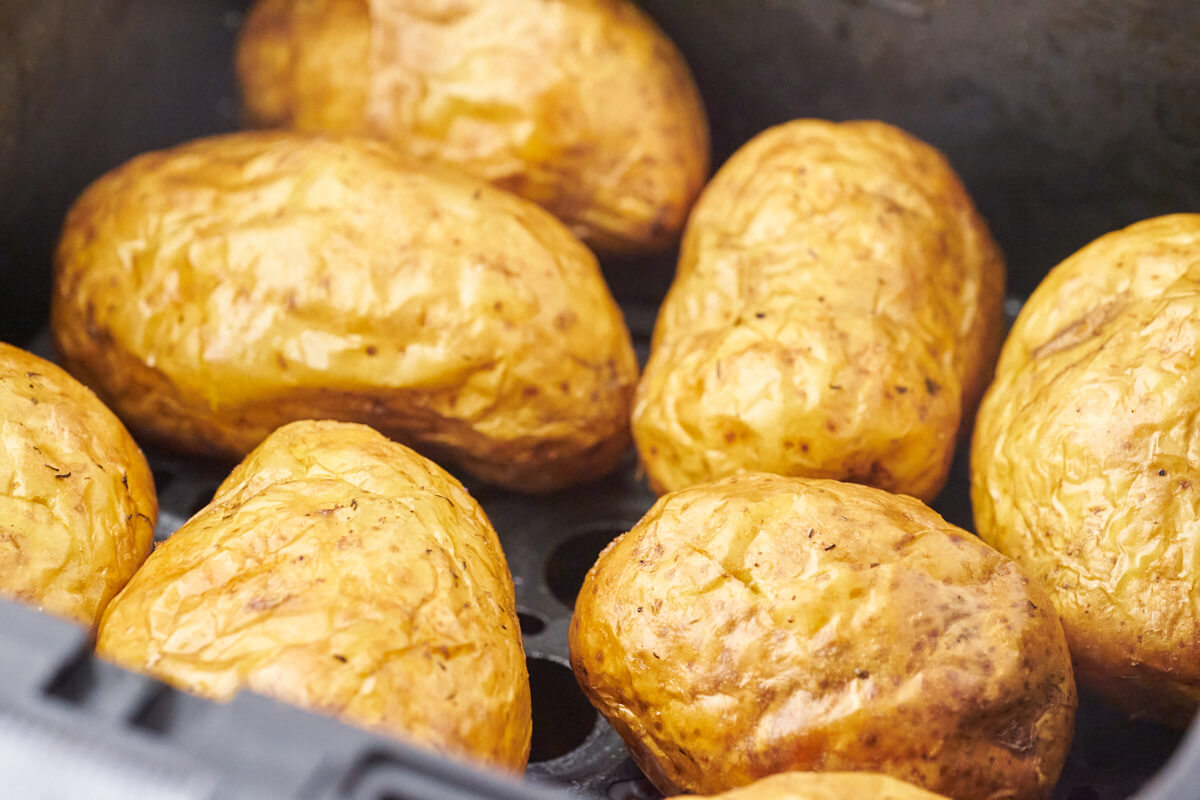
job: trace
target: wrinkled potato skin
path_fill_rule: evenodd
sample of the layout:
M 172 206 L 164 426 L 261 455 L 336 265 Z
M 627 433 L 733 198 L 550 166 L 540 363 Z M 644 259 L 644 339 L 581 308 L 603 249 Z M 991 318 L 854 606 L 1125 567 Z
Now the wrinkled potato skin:
M 701 797 L 695 795 L 677 796 L 704 800 L 947 800 L 949 799 L 887 776 L 867 773 L 815 773 L 791 772 L 764 778 L 746 786 L 716 795 Z
M 373 136 L 419 158 L 451 165 L 540 204 L 566 222 L 584 241 L 606 252 L 660 251 L 675 241 L 708 173 L 709 147 L 706 116 L 690 71 L 672 44 L 645 15 L 625 0 L 454 0 L 324 0 L 302 3 L 291 0 L 259 0 L 249 14 L 240 40 L 237 61 L 247 119 L 251 124 Z
M 1175 215 L 1144 221 L 1096 240 L 1053 269 L 1024 306 L 1005 345 L 994 382 L 981 407 L 971 455 L 971 487 L 977 529 L 984 539 L 1022 563 L 1048 590 L 1061 615 L 1080 680 L 1135 714 L 1185 726 L 1200 702 L 1200 580 L 1196 531 L 1200 529 L 1200 431 L 1194 426 L 1200 395 L 1200 215 Z
M 92 628 L 104 608 L 150 553 L 157 516 L 157 501 L 150 469 L 140 449 L 118 419 L 95 395 L 59 367 L 17 347 L 0 342 L 0 473 L 7 487 L 0 494 L 0 594 Z
M 177 448 L 238 459 L 284 422 L 311 417 L 359 421 L 489 481 L 517 490 L 546 491 L 601 475 L 614 468 L 629 443 L 628 416 L 638 370 L 627 328 L 590 252 L 549 214 L 529 203 L 466 178 L 419 169 L 376 142 L 288 134 L 242 133 L 206 139 L 137 158 L 96 181 L 76 202 L 66 221 L 57 254 L 51 326 L 64 365 L 98 392 L 137 432 Z
M 800 119 L 765 131 L 742 148 L 723 166 L 698 201 L 685 234 L 676 277 L 659 314 L 651 355 L 635 400 L 633 431 L 640 455 L 655 489 L 667 492 L 744 470 L 843 479 L 931 500 L 945 483 L 961 419 L 969 419 L 985 386 L 1003 335 L 1003 258 L 950 166 L 936 150 L 891 126 L 876 122 L 833 123 Z
M 913 499 L 854 484 L 750 472 L 664 496 L 633 529 L 608 547 L 583 582 L 570 631 L 571 661 L 582 689 L 625 740 L 638 764 L 663 792 L 717 793 L 785 770 L 880 772 L 952 798 L 1049 798 L 1070 745 L 1076 696 L 1066 643 L 1050 601 L 1012 562 Z
M 99 655 L 132 669 L 148 672 L 186 691 L 222 700 L 245 688 L 432 747 L 519 772 L 525 766 L 530 746 L 530 693 L 510 574 L 497 538 L 483 511 L 455 479 L 431 462 L 364 426 L 329 422 L 297 422 L 279 429 L 232 472 L 210 503 L 156 550 L 105 613 L 96 646 Z

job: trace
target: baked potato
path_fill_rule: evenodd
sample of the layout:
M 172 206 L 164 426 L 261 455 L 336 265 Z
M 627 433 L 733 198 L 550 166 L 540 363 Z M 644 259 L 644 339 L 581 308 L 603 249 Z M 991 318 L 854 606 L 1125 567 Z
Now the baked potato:
M 205 139 L 136 158 L 93 183 L 70 209 L 57 251 L 51 327 L 62 361 L 142 435 L 178 449 L 237 459 L 283 423 L 308 417 L 359 421 L 484 479 L 513 489 L 543 492 L 604 474 L 616 465 L 629 443 L 628 416 L 637 370 L 629 333 L 592 254 L 553 217 L 533 204 L 470 179 L 417 167 L 378 142 L 287 133 L 239 133 Z
M 850 772 L 840 773 L 819 773 L 791 772 L 770 776 L 743 787 L 703 798 L 694 795 L 680 796 L 704 800 L 948 800 L 943 797 L 890 777 L 871 773 Z
M 150 553 L 157 516 L 157 501 L 151 472 L 140 449 L 114 414 L 94 394 L 56 365 L 14 346 L 0 342 L 0 478 L 6 488 L 0 491 L 0 594 L 92 628 L 105 607 Z
M 375 136 L 420 159 L 451 165 L 545 206 L 592 246 L 610 252 L 649 252 L 674 244 L 708 172 L 709 144 L 705 111 L 685 62 L 665 35 L 628 0 L 323 0 L 258 0 L 249 13 L 238 45 L 237 66 L 247 121 L 254 125 Z
M 1147 220 L 1097 239 L 1053 269 L 1025 304 L 1004 347 L 994 382 L 981 407 L 971 452 L 971 491 L 977 528 L 983 538 L 1018 561 L 1047 588 L 1061 616 L 1080 681 L 1134 714 L 1183 726 L 1191 719 L 1200 700 L 1200 613 L 1194 600 L 1200 593 L 1200 431 L 1195 424 L 1200 408 L 1200 214 L 1182 214 Z
M 305 421 L 280 427 L 227 477 L 210 503 L 158 547 L 104 614 L 96 647 L 101 656 L 132 669 L 148 672 L 186 691 L 223 701 L 243 687 L 442 751 L 471 757 L 500 768 L 520 771 L 528 758 L 531 727 L 530 693 L 510 574 L 496 535 L 482 509 L 453 477 L 428 460 L 361 424 Z
M 653 487 L 665 492 L 744 471 L 843 479 L 932 500 L 945 482 L 961 421 L 969 418 L 986 383 L 1003 334 L 1004 267 L 1001 254 L 948 163 L 935 149 L 884 123 L 798 120 L 767 130 L 739 149 L 706 187 L 689 220 L 674 281 L 658 316 L 649 360 L 634 402 L 633 434 Z
M 662 792 L 717 793 L 786 770 L 880 772 L 952 798 L 1049 798 L 1069 748 L 1077 697 L 1066 643 L 1052 604 L 1016 564 L 915 500 L 861 485 L 750 472 L 663 496 L 636 526 L 605 549 L 582 583 L 570 629 L 570 659 L 582 690 L 624 739 L 638 765 Z

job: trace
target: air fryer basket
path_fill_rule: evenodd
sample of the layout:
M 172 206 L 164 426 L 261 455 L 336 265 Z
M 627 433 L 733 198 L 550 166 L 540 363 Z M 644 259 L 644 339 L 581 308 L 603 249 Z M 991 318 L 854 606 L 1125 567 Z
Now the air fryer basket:
M 715 165 L 764 126 L 801 116 L 886 119 L 943 148 L 961 174 L 1009 258 L 1010 315 L 1053 264 L 1103 232 L 1158 214 L 1200 208 L 1200 2 L 1179 0 L 644 0 L 643 6 L 679 44 L 697 76 L 711 118 Z M 645 800 L 658 797 L 629 759 L 621 742 L 581 696 L 567 665 L 567 627 L 575 593 L 602 546 L 636 522 L 653 501 L 630 455 L 619 473 L 595 485 L 534 499 L 471 484 L 500 535 L 514 575 L 534 698 L 534 743 L 527 779 L 553 787 L 519 786 L 249 694 L 226 706 L 213 705 L 93 659 L 82 631 L 19 607 L 0 603 L 0 766 L 15 796 L 165 797 L 530 798 L 576 797 Z M 0 317 L 0 338 L 51 355 L 45 332 L 51 249 L 67 205 L 89 180 L 138 152 L 237 126 L 231 51 L 245 3 L 234 0 L 0 0 L 0 275 L 9 288 Z M 1132 721 L 1084 692 L 1072 751 L 1055 797 L 1061 800 L 1200 798 L 1200 728 L 1181 733 Z M 229 467 L 150 451 L 162 508 L 158 536 L 165 537 L 208 500 Z M 655 311 L 673 273 L 673 259 L 604 264 L 644 360 Z M 954 523 L 972 528 L 963 458 L 935 507 Z

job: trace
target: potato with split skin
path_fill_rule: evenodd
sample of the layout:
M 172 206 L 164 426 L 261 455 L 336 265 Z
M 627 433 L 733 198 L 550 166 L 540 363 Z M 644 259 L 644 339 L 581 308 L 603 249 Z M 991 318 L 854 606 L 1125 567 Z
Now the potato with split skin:
M 750 472 L 665 495 L 635 527 L 604 550 L 580 589 L 570 630 L 571 662 L 581 688 L 624 739 L 639 766 L 662 792 L 717 793 L 786 771 L 875 771 L 953 798 L 1049 798 L 1069 749 L 1077 697 L 1066 642 L 1052 603 L 1016 564 L 914 499 L 859 485 Z
M 943 796 L 929 792 L 902 781 L 882 775 L 860 772 L 824 773 L 789 772 L 763 778 L 749 785 L 711 796 L 680 795 L 695 800 L 949 800 Z
M 358 421 L 492 483 L 523 491 L 548 491 L 605 474 L 616 466 L 629 444 L 628 419 L 637 367 L 628 331 L 591 252 L 542 208 L 471 179 L 418 167 L 377 142 L 286 133 L 242 133 L 209 138 L 136 158 L 96 181 L 70 209 L 57 251 L 51 326 L 64 365 L 97 391 L 137 433 L 178 449 L 238 459 L 283 423 L 308 417 Z
M 237 67 L 247 121 L 253 125 L 372 136 L 420 159 L 450 165 L 540 204 L 567 223 L 588 244 L 607 252 L 630 253 L 660 251 L 675 242 L 708 172 L 709 142 L 705 112 L 689 69 L 671 42 L 636 6 L 626 0 L 258 0 L 249 12 L 238 46 Z
M 99 655 L 131 669 L 147 672 L 183 690 L 223 701 L 246 688 L 440 751 L 470 757 L 506 770 L 521 771 L 529 755 L 531 726 L 530 693 L 510 574 L 496 535 L 483 511 L 460 484 L 433 462 L 359 424 L 304 421 L 278 429 L 227 477 L 210 503 L 156 549 L 104 615 L 96 645 Z
M 96 625 L 104 608 L 150 553 L 157 516 L 157 501 L 151 472 L 140 449 L 118 419 L 92 392 L 54 364 L 14 346 L 0 342 L 0 481 L 6 487 L 0 491 L 0 594 L 89 627 Z
M 1200 702 L 1200 543 L 1200 431 L 1195 422 L 1200 409 L 1200 214 L 1180 214 L 1146 220 L 1095 240 L 1053 269 L 1025 304 L 1004 347 L 994 382 L 981 406 L 971 453 L 971 489 L 977 529 L 984 539 L 1017 560 L 1046 587 L 1061 615 L 1080 681 L 1134 714 L 1180 726 L 1190 722 Z
M 969 431 L 972 412 L 987 382 L 1003 333 L 1004 266 L 1001 254 L 951 167 L 935 149 L 884 123 L 797 120 L 763 132 L 735 153 L 706 187 L 688 222 L 675 279 L 659 314 L 649 361 L 635 397 L 632 432 L 653 486 L 666 492 L 738 472 L 757 471 L 855 481 L 931 500 L 945 482 L 960 428 Z

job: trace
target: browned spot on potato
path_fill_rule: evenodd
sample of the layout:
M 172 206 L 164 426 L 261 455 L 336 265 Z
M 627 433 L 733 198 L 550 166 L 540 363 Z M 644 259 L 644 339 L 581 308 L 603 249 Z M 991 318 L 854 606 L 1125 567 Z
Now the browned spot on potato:
M 576 323 L 578 318 L 576 314 L 570 310 L 565 310 L 554 317 L 554 325 L 557 330 L 565 332 L 573 327 Z
M 255 595 L 251 597 L 246 604 L 246 608 L 251 611 L 264 611 L 273 609 L 283 604 L 292 599 L 292 595 L 287 595 L 280 598 L 274 598 Z
M 1090 309 L 1055 333 L 1044 343 L 1033 348 L 1030 353 L 1030 358 L 1035 359 L 1045 358 L 1063 350 L 1074 347 L 1096 336 L 1100 330 L 1121 313 L 1129 301 L 1126 291 L 1097 307 Z

